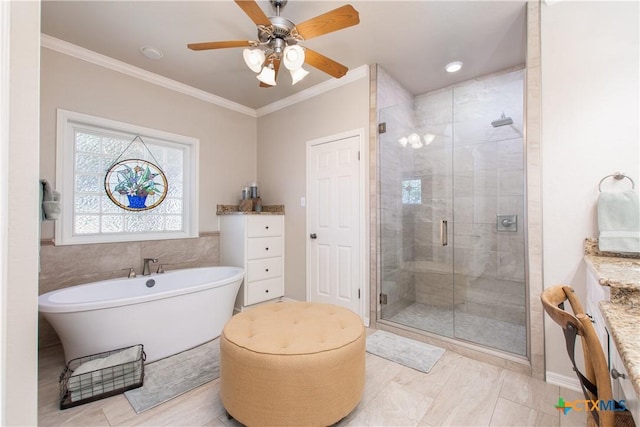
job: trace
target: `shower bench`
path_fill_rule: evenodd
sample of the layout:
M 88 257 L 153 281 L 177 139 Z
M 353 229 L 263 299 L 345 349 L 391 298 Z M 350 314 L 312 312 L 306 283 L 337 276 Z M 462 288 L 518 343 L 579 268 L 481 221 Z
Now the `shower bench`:
M 225 326 L 220 339 L 220 394 L 223 405 L 229 415 L 244 425 L 325 425 L 332 425 L 348 415 L 357 405 L 361 399 L 364 387 L 365 369 L 365 347 L 366 333 L 361 319 L 348 309 L 328 304 L 296 302 L 280 302 L 261 305 L 235 315 Z

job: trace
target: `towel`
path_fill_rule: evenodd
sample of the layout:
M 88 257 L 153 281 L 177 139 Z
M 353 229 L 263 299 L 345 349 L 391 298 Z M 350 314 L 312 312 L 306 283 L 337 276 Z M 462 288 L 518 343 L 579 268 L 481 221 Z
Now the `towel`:
M 110 355 L 104 358 L 99 358 L 88 361 L 82 364 L 73 371 L 68 381 L 67 388 L 72 391 L 77 389 L 84 388 L 88 385 L 109 381 L 114 379 L 115 377 L 124 376 L 134 371 L 134 362 L 141 359 L 141 352 L 142 350 L 140 346 L 134 346 Z
M 52 189 L 48 181 L 41 178 L 40 183 L 41 189 L 40 193 L 41 207 L 41 220 L 58 220 L 61 211 L 60 193 Z
M 597 209 L 598 215 L 599 239 L 599 247 L 600 251 L 627 253 L 640 253 L 640 201 L 637 193 L 631 190 L 620 192 L 602 192 L 599 197 Z

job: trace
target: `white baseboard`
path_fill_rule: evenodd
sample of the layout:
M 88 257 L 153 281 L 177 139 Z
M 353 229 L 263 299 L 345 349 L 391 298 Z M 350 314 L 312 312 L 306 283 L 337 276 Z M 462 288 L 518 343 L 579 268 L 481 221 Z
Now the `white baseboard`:
M 552 372 L 546 371 L 546 382 L 555 385 L 578 392 L 582 392 L 582 390 L 579 381 L 576 377 L 571 377 L 562 375 Z

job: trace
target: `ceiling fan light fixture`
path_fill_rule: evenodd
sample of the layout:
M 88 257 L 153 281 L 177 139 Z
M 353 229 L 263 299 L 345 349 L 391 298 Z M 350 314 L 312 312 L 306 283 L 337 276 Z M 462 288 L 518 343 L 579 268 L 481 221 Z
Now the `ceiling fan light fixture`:
M 299 68 L 294 70 L 290 70 L 290 72 L 292 80 L 292 85 L 294 85 L 300 81 L 309 74 L 309 71 L 305 70 L 305 69 L 301 67 Z
M 259 73 L 265 60 L 265 56 L 264 52 L 260 49 L 243 49 L 243 58 L 246 64 L 250 69 L 256 73 Z
M 256 76 L 258 80 L 270 86 L 276 86 L 275 75 L 275 71 L 272 64 L 268 64 L 270 65 L 264 67 L 260 73 Z
M 305 55 L 304 51 L 301 46 L 295 45 L 290 45 L 285 48 L 283 54 L 283 61 L 286 68 L 292 71 L 300 68 L 303 66 L 305 59 Z

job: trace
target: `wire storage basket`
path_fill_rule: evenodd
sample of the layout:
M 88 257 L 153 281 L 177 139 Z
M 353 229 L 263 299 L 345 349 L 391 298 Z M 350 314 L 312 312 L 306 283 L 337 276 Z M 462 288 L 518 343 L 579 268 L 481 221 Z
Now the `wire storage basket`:
M 60 409 L 65 409 L 119 394 L 143 385 L 145 353 L 142 344 L 132 346 L 73 359 L 68 363 L 60 376 Z

